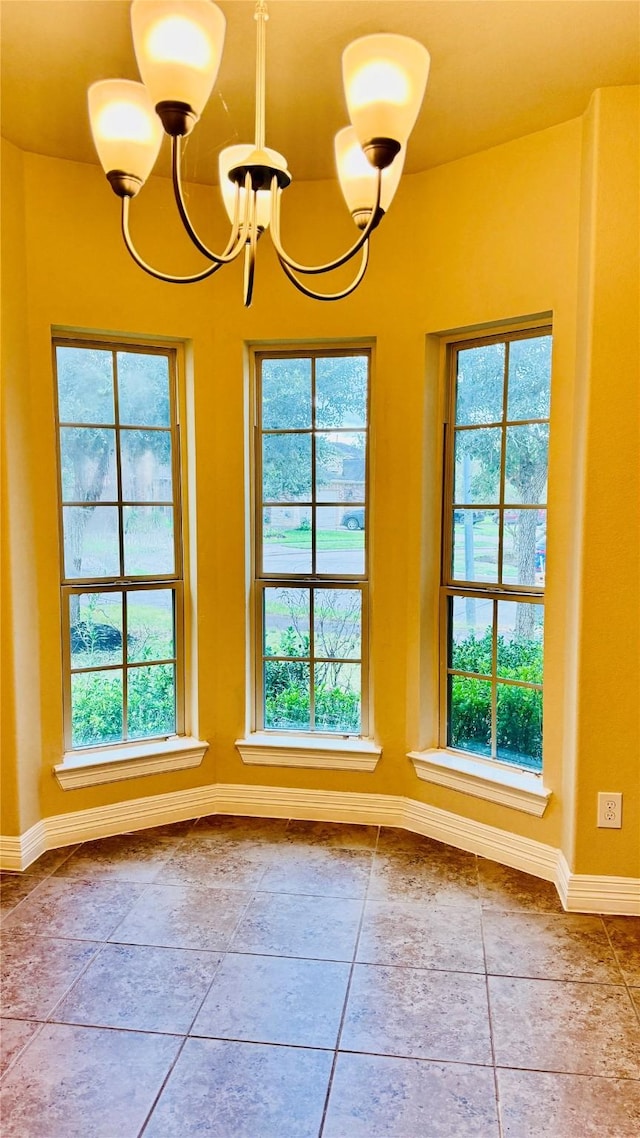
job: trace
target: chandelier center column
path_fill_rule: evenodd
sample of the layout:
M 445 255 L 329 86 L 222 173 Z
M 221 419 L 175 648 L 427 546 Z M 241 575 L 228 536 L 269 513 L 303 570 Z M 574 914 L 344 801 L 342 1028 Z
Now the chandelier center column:
M 254 18 L 257 23 L 256 78 L 255 133 L 255 144 L 257 149 L 264 149 L 266 133 L 265 129 L 266 109 L 266 24 L 269 19 L 266 0 L 256 0 L 256 8 Z

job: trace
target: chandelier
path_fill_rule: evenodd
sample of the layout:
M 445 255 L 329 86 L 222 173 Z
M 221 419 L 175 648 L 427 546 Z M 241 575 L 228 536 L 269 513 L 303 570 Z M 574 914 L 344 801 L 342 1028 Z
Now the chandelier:
M 357 39 L 346 48 L 342 57 L 344 90 L 351 124 L 338 132 L 334 141 L 337 170 L 341 190 L 359 233 L 351 247 L 337 259 L 315 267 L 300 264 L 283 250 L 280 233 L 281 197 L 292 179 L 283 155 L 265 145 L 266 24 L 268 19 L 266 0 L 257 0 L 254 17 L 257 25 L 255 127 L 254 143 L 228 146 L 219 153 L 219 185 L 232 229 L 225 250 L 214 254 L 196 232 L 187 210 L 181 172 L 182 142 L 198 122 L 215 82 L 222 54 L 226 22 L 223 13 L 212 0 L 132 0 L 131 21 L 136 58 L 143 81 L 107 80 L 93 84 L 88 92 L 91 127 L 97 152 L 111 187 L 121 201 L 122 233 L 127 249 L 140 268 L 159 280 L 174 283 L 198 283 L 244 254 L 244 304 L 251 305 L 258 238 L 269 229 L 278 260 L 287 277 L 306 296 L 321 300 L 338 300 L 352 293 L 364 277 L 368 261 L 369 238 L 389 207 L 402 174 L 407 141 L 417 117 L 426 88 L 430 58 L 423 44 L 402 35 L 376 34 Z M 173 190 L 178 211 L 189 238 L 209 263 L 200 272 L 185 276 L 166 275 L 147 264 L 134 247 L 129 226 L 130 203 L 151 173 L 165 132 L 170 137 Z M 360 253 L 356 275 L 347 287 L 332 293 L 316 292 L 299 278 L 322 274 L 338 269 Z

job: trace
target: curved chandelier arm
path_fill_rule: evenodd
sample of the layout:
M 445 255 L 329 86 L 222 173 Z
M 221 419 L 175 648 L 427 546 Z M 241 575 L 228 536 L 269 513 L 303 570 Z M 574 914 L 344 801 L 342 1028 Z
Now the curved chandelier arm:
M 315 292 L 297 279 L 289 265 L 279 256 L 280 265 L 288 278 L 300 292 L 309 298 L 324 301 L 331 301 L 340 300 L 350 295 L 358 287 L 364 276 L 367 268 L 369 255 L 369 244 L 367 240 L 362 250 L 361 263 L 355 278 L 346 288 L 338 292 L 327 294 Z
M 130 198 L 125 196 L 122 200 L 122 212 L 121 216 L 122 232 L 125 244 L 131 256 L 138 266 L 153 277 L 166 283 L 179 284 L 185 284 L 196 283 L 207 278 L 222 267 L 220 263 L 216 263 L 196 274 L 185 276 L 177 276 L 166 274 L 156 270 L 145 262 L 136 251 L 129 231 L 129 210 Z
M 277 188 L 277 181 L 274 176 L 271 185 L 271 232 L 272 240 L 282 267 L 286 270 L 285 266 L 294 271 L 310 275 L 321 274 L 340 267 L 345 264 L 365 246 L 372 231 L 381 219 L 379 211 L 381 196 L 382 172 L 379 168 L 377 171 L 375 199 L 368 222 L 355 243 L 343 256 L 319 266 L 305 266 L 295 261 L 286 254 L 280 240 L 280 202 L 282 190 Z M 326 299 L 337 299 L 349 292 L 327 296 Z M 307 295 L 323 299 L 322 295 L 308 291 Z M 299 284 L 287 273 L 294 283 Z
M 240 223 L 240 190 L 236 188 L 234 212 L 231 234 L 227 245 L 222 254 L 215 254 L 204 244 L 197 234 L 189 216 L 184 197 L 181 176 L 181 136 L 176 136 L 171 139 L 172 167 L 172 177 L 175 199 L 179 214 L 188 235 L 198 250 L 217 265 L 229 264 L 238 256 L 241 251 L 245 235 L 244 231 L 245 223 Z

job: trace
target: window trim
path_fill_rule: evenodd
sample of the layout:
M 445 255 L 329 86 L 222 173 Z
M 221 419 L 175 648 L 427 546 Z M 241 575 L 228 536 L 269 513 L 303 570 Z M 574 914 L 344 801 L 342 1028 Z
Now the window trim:
M 185 475 L 181 434 L 184 392 L 181 380 L 184 370 L 183 343 L 156 338 L 101 335 L 54 329 L 51 340 L 54 408 L 56 440 L 57 499 L 60 575 L 64 751 L 62 764 L 53 768 L 64 789 L 149 773 L 199 764 L 208 745 L 188 734 L 188 717 L 186 683 L 187 646 L 185 566 L 188 560 L 185 537 Z M 74 426 L 60 420 L 57 360 L 57 347 L 113 352 L 114 406 L 114 424 L 96 424 L 116 432 L 116 453 L 120 450 L 119 433 L 122 429 L 117 421 L 117 352 L 164 356 L 168 363 L 170 412 L 172 492 L 174 574 L 134 575 L 124 573 L 102 578 L 70 578 L 66 576 L 63 519 L 64 502 L 62 488 L 61 426 Z M 154 589 L 171 589 L 173 594 L 175 650 L 175 731 L 169 734 L 76 747 L 72 746 L 71 685 L 71 659 L 69 600 L 72 595 L 107 592 L 129 593 Z M 112 503 L 118 510 L 119 554 L 123 554 L 122 521 L 121 466 L 117 461 L 118 499 Z M 114 763 L 113 772 L 106 776 L 105 765 Z M 91 423 L 81 423 L 82 427 L 97 426 Z M 73 777 L 73 770 L 86 773 Z M 182 753 L 191 750 L 188 760 Z M 126 671 L 124 656 L 121 670 Z M 69 772 L 68 779 L 61 772 Z
M 512 584 L 501 582 L 470 582 L 453 580 L 452 561 L 454 536 L 451 519 L 454 508 L 455 450 L 456 361 L 458 351 L 492 344 L 553 336 L 551 314 L 544 314 L 540 318 L 499 326 L 490 331 L 478 329 L 442 337 L 445 359 L 445 421 L 443 459 L 443 485 L 441 539 L 441 567 L 439 591 L 439 744 L 437 748 L 409 753 L 418 777 L 457 789 L 466 789 L 468 793 L 522 809 L 528 808 L 509 801 L 504 788 L 511 783 L 514 771 L 522 778 L 515 780 L 525 789 L 524 803 L 533 793 L 533 806 L 541 797 L 543 814 L 550 794 L 542 785 L 542 773 L 496 757 L 484 756 L 452 747 L 448 742 L 449 713 L 448 702 L 448 606 L 450 597 L 473 595 L 496 601 L 520 601 L 544 606 L 545 590 L 544 586 Z M 501 448 L 500 497 L 499 509 L 506 509 L 508 503 L 503 502 L 506 450 L 504 444 Z M 506 390 L 508 367 L 505 361 L 502 420 L 497 424 L 505 433 L 511 421 L 506 418 Z M 495 693 L 498 678 L 492 671 L 492 736 Z M 500 527 L 498 563 L 502 567 L 502 527 Z M 544 504 L 522 506 L 529 509 L 549 508 Z M 530 421 L 550 423 L 550 413 L 544 418 Z M 544 691 L 544 680 L 542 685 L 526 685 Z M 529 420 L 517 420 L 517 425 L 524 425 Z M 481 424 L 486 428 L 495 424 Z M 536 807 L 528 812 L 537 813 Z
M 251 614 L 249 623 L 251 632 L 250 732 L 236 743 L 244 762 L 280 765 L 310 765 L 354 770 L 353 756 L 364 750 L 371 755 L 359 769 L 374 769 L 382 750 L 371 743 L 372 727 L 370 692 L 371 678 L 369 632 L 370 545 L 369 536 L 371 511 L 370 476 L 371 450 L 371 412 L 375 349 L 375 343 L 368 339 L 335 343 L 297 342 L 276 346 L 256 344 L 250 346 L 250 363 L 252 422 L 250 471 L 252 524 L 250 608 Z M 347 433 L 364 430 L 366 438 L 364 510 L 368 521 L 364 529 L 364 568 L 362 574 L 305 574 L 287 576 L 262 571 L 262 488 L 262 363 L 266 359 L 349 357 L 368 355 L 366 423 L 364 428 L 337 428 Z M 263 594 L 267 587 L 348 588 L 352 583 L 362 594 L 361 651 L 359 662 L 361 669 L 360 733 L 356 735 L 315 730 L 286 732 L 265 727 L 263 723 Z M 295 506 L 318 507 L 315 491 L 315 465 L 312 448 L 312 494 L 309 502 L 295 502 Z M 316 430 L 313 424 L 299 433 L 310 433 L 313 440 Z M 315 753 L 316 761 L 306 760 Z M 332 746 L 337 739 L 341 747 Z M 316 374 L 312 364 L 312 378 Z

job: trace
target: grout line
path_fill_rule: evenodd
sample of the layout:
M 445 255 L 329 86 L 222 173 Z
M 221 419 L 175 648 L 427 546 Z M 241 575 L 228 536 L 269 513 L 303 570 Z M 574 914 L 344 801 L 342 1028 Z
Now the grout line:
M 350 964 L 350 969 L 345 994 L 342 1011 L 337 1033 L 333 1059 L 329 1076 L 318 1136 L 321 1138 L 324 1130 L 338 1057 L 340 1045 L 351 989 L 364 917 L 368 893 L 376 857 L 380 834 L 380 828 L 378 826 L 375 845 L 371 859 L 367 883 L 362 901 L 361 913 L 353 951 L 353 958 Z
M 605 933 L 616 963 L 621 975 L 622 983 L 626 990 L 633 1010 L 640 1023 L 640 998 L 636 1004 L 631 989 L 634 985 L 630 984 L 626 977 L 624 969 L 621 963 L 609 931 L 604 915 L 600 915 Z
M 480 907 L 480 927 L 484 964 L 488 1023 L 493 1073 L 495 1106 L 498 1131 L 499 1138 L 504 1138 L 504 1129 L 502 1117 L 500 1091 L 498 1077 L 498 1071 L 496 1063 L 494 1035 L 489 984 L 489 977 L 486 945 L 484 931 L 484 920 L 482 907 Z M 480 875 L 478 869 L 478 885 Z

